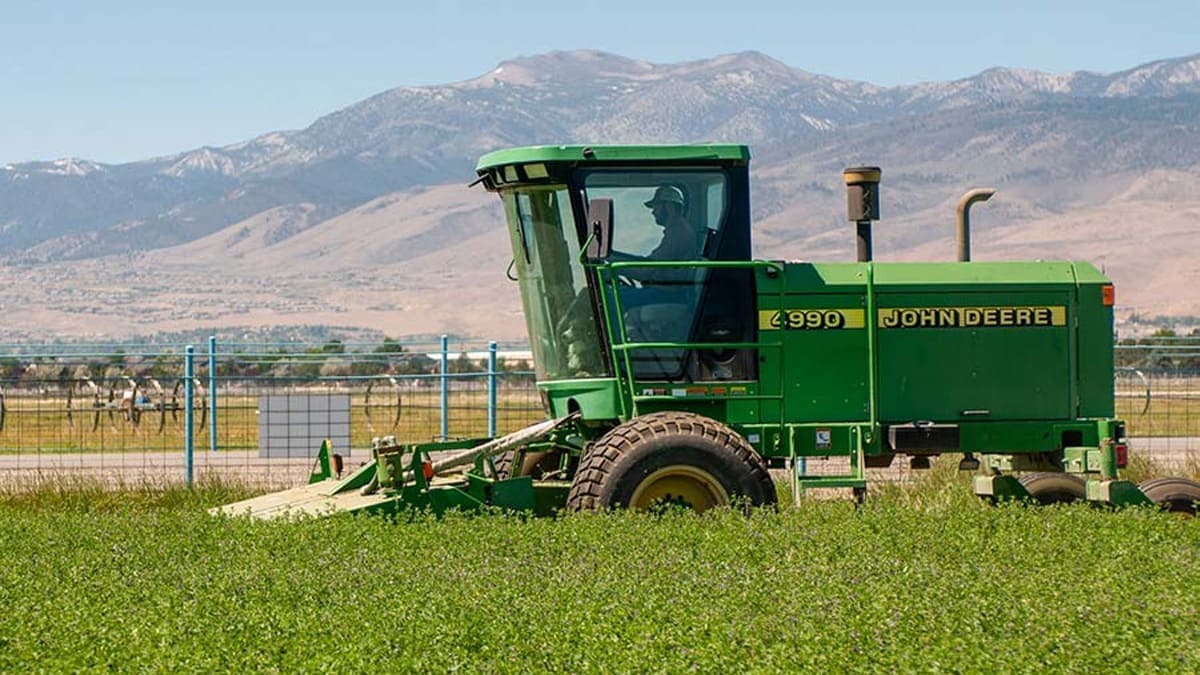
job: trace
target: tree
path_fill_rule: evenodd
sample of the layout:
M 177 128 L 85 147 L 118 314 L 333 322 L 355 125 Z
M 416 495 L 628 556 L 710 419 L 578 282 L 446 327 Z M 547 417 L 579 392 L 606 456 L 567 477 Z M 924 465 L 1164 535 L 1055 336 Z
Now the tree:
M 388 372 L 388 359 L 377 357 L 373 359 L 355 359 L 352 363 L 350 370 L 350 375 L 361 376 L 370 376 L 381 375 Z
M 461 352 L 458 358 L 448 364 L 448 370 L 452 373 L 475 373 L 480 371 L 475 362 L 471 360 L 466 352 Z M 486 366 L 483 370 L 486 370 Z
M 149 375 L 153 377 L 160 378 L 180 377 L 183 373 L 183 364 L 181 359 L 175 355 L 159 354 L 154 357 L 153 363 L 149 371 Z
M 414 353 L 410 352 L 403 357 L 396 366 L 396 372 L 399 374 L 427 374 L 436 372 L 437 368 L 437 361 L 422 353 Z
M 16 381 L 21 375 L 24 370 L 19 360 L 14 357 L 5 357 L 0 359 L 0 379 L 8 381 Z
M 404 352 L 404 347 L 397 341 L 389 337 L 385 337 L 381 345 L 374 349 L 374 353 L 391 354 L 396 354 Z

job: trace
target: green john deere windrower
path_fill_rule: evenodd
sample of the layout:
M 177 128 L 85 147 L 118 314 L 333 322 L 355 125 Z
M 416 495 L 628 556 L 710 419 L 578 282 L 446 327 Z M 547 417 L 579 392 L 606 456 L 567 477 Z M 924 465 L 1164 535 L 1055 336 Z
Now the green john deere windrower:
M 890 466 L 900 455 L 915 468 L 928 466 L 930 456 L 961 452 L 960 469 L 975 471 L 974 490 L 985 499 L 1024 498 L 1044 503 L 1079 500 L 1113 504 L 1155 503 L 1194 514 L 1200 483 L 1165 477 L 1138 486 L 1117 477 L 1128 453 L 1124 423 L 1113 415 L 1113 285 L 1086 262 L 969 262 L 966 218 L 970 203 L 991 195 L 976 189 L 960 202 L 959 262 L 877 263 L 871 257 L 871 224 L 879 215 L 879 168 L 862 166 L 844 172 L 850 215 L 859 232 L 857 263 L 783 262 L 751 258 L 749 149 L 739 145 L 545 146 L 491 152 L 477 163 L 478 183 L 499 195 L 504 208 L 546 421 L 499 438 L 420 444 L 376 443 L 375 461 L 342 478 L 325 450 L 311 485 L 222 507 L 225 512 L 269 517 L 280 513 L 502 507 L 539 512 L 678 504 L 700 510 L 735 502 L 764 506 L 777 500 L 771 468 L 788 476 L 792 495 L 811 488 L 848 488 L 860 499 L 867 490 L 866 468 Z M 805 468 L 816 458 L 842 458 L 840 475 L 810 475 Z

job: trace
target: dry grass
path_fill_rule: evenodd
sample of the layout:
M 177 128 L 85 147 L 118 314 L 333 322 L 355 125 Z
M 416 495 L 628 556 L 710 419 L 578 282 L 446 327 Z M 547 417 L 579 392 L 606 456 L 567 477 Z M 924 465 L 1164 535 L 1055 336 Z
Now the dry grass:
M 1118 396 L 1116 400 L 1116 416 L 1126 420 L 1128 433 L 1133 436 L 1146 437 L 1165 437 L 1200 436 L 1200 391 L 1194 394 L 1182 391 L 1164 391 L 1153 394 L 1147 408 L 1145 396 L 1140 394 Z
M 121 410 L 77 408 L 68 416 L 66 397 L 8 397 L 5 427 L 0 434 L 0 453 L 56 452 L 174 452 L 185 446 L 184 411 L 145 410 L 136 424 Z M 405 394 L 398 421 L 395 403 L 377 395 L 369 403 L 361 393 L 351 393 L 351 446 L 369 447 L 374 436 L 394 435 L 402 441 L 429 441 L 441 435 L 441 408 L 438 392 L 432 390 Z M 217 433 L 218 447 L 225 450 L 243 450 L 259 448 L 258 394 L 221 395 L 218 400 Z M 449 437 L 482 437 L 488 432 L 487 400 L 486 391 L 452 391 L 448 397 Z M 497 429 L 503 433 L 545 418 L 533 388 L 510 388 L 497 397 Z M 199 446 L 208 446 L 209 421 L 196 412 L 193 440 Z

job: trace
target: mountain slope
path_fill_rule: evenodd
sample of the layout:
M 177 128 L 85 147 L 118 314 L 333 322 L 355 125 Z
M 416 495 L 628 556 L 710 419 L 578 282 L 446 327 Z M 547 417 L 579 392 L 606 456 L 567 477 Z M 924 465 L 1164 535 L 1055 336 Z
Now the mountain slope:
M 479 154 L 500 147 L 540 143 L 728 141 L 751 143 L 756 255 L 775 258 L 849 259 L 852 242 L 845 221 L 841 168 L 863 163 L 883 165 L 883 220 L 875 231 L 880 259 L 949 258 L 955 198 L 971 186 L 991 185 L 1001 193 L 981 210 L 980 256 L 1093 257 L 1109 266 L 1122 288 L 1122 300 L 1198 315 L 1190 237 L 1200 165 L 1200 56 L 1163 60 L 1111 74 L 1085 72 L 1053 74 L 997 67 L 958 81 L 886 88 L 809 73 L 754 51 L 677 64 L 654 64 L 592 50 L 513 58 L 475 79 L 438 86 L 394 88 L 321 118 L 303 130 L 272 132 L 244 142 L 120 165 L 103 165 L 76 158 L 0 167 L 1 305 L 32 311 L 10 313 L 9 330 L 72 326 L 72 318 L 86 318 L 86 328 L 145 331 L 186 323 L 343 322 L 401 332 L 416 330 L 522 331 L 515 291 L 503 278 L 508 243 L 495 197 L 465 187 Z M 1117 257 L 1117 239 L 1126 230 L 1136 242 Z M 444 307 L 463 310 L 444 320 L 434 316 Z
M 866 124 L 906 121 L 932 114 L 1029 105 L 1033 114 L 1054 114 L 1036 106 L 1069 98 L 1093 102 L 1135 97 L 1139 102 L 1200 92 L 1200 56 L 1152 62 L 1117 74 L 1074 73 L 1057 75 L 997 68 L 963 80 L 885 88 L 808 73 L 752 51 L 681 64 L 653 64 L 594 51 L 559 52 L 507 61 L 481 77 L 444 86 L 395 88 L 320 118 L 304 130 L 270 133 L 242 143 L 116 166 L 99 165 L 80 160 L 8 165 L 0 173 L 0 254 L 42 261 L 157 248 L 190 241 L 267 210 L 297 202 L 319 204 L 326 213 L 340 213 L 392 191 L 469 177 L 474 157 L 497 147 L 538 143 L 732 141 L 770 147 L 782 142 L 821 143 L 827 135 Z

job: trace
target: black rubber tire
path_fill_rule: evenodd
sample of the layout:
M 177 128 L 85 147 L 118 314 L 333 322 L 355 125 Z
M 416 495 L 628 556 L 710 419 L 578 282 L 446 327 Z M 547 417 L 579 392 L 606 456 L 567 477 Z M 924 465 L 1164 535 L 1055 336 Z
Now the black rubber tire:
M 1082 501 L 1086 498 L 1086 481 L 1078 475 L 1058 472 L 1036 472 L 1022 475 L 1017 479 L 1039 504 L 1044 505 Z
M 521 469 L 516 475 L 517 477 L 529 475 L 539 479 L 548 470 L 558 469 L 558 453 L 544 452 L 526 452 Z M 511 470 L 517 451 L 511 450 L 497 455 L 493 460 L 495 471 L 495 479 L 502 480 L 512 477 Z M 549 468 L 552 463 L 554 468 Z
M 701 490 L 709 487 L 717 504 L 741 498 L 753 506 L 773 505 L 777 500 L 775 486 L 765 463 L 745 439 L 724 424 L 696 414 L 680 412 L 658 412 L 636 418 L 614 428 L 585 450 L 568 495 L 567 508 L 576 512 L 629 507 L 633 498 L 639 491 L 654 487 L 656 478 L 664 473 L 677 472 L 687 481 L 693 475 L 698 476 Z M 678 504 L 701 510 L 707 506 L 679 499 Z M 666 501 L 678 501 L 667 495 Z
M 1197 502 L 1200 502 L 1200 484 L 1190 480 L 1182 478 L 1167 477 L 1152 479 L 1141 483 L 1138 487 L 1151 501 L 1170 512 L 1197 516 Z

